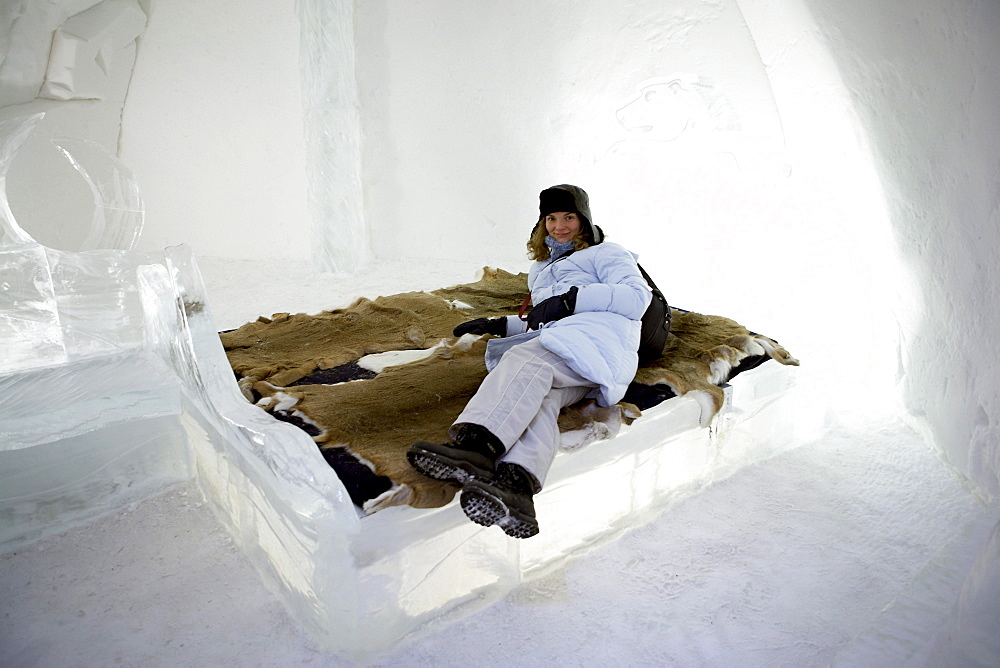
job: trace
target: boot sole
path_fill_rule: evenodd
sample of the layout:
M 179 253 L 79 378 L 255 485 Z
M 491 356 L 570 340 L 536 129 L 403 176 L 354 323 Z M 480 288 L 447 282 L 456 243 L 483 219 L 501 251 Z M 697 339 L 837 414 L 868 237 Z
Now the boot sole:
M 509 536 L 522 539 L 531 537 L 540 532 L 536 519 L 511 509 L 497 496 L 481 485 L 469 485 L 462 490 L 460 501 L 463 511 L 469 519 L 477 524 L 487 527 L 497 525 Z
M 466 462 L 459 462 L 440 455 L 436 453 L 428 452 L 412 446 L 406 456 L 411 466 L 421 474 L 434 479 L 447 482 L 453 482 L 464 485 L 473 479 L 492 479 L 493 472 L 473 465 Z

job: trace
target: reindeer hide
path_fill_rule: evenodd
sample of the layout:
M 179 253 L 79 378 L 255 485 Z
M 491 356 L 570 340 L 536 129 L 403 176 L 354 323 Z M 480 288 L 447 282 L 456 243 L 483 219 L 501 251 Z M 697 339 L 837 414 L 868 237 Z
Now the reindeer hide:
M 365 507 L 370 511 L 401 503 L 422 507 L 436 507 L 450 502 L 458 487 L 429 479 L 415 472 L 405 460 L 405 451 L 415 440 L 446 442 L 448 429 L 485 377 L 485 337 L 455 339 L 450 333 L 457 324 L 478 317 L 493 317 L 516 313 L 527 293 L 526 277 L 488 268 L 478 282 L 439 290 L 359 300 L 347 307 L 314 315 L 280 313 L 220 335 L 244 395 L 268 410 L 291 410 L 309 425 L 321 448 L 345 447 L 396 485 L 390 492 Z M 701 390 L 712 400 L 702 420 L 706 423 L 722 405 L 722 390 L 717 386 L 728 378 L 731 369 L 748 356 L 765 354 L 783 364 L 799 364 L 775 341 L 752 333 L 731 319 L 675 310 L 665 356 L 639 369 L 635 381 L 648 385 L 666 384 L 678 395 Z M 560 419 L 564 448 L 573 449 L 596 439 L 612 436 L 620 426 L 638 417 L 639 411 L 628 403 L 604 409 L 590 401 L 566 409 Z M 366 356 L 393 351 L 421 351 L 416 362 L 405 357 L 394 366 L 354 376 L 365 380 L 325 384 L 341 369 L 361 369 L 355 363 Z

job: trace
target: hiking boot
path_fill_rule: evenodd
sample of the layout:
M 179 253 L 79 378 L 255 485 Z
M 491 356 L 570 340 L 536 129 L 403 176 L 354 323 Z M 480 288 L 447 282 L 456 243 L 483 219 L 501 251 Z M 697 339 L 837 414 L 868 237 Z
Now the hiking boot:
M 519 465 L 502 462 L 497 465 L 497 472 L 492 480 L 473 479 L 463 487 L 460 502 L 462 509 L 470 520 L 483 526 L 499 525 L 507 535 L 516 538 L 526 538 L 536 535 L 539 531 L 533 504 L 533 494 L 538 490 L 534 477 L 525 469 Z
M 480 424 L 464 423 L 459 426 L 453 441 L 445 444 L 437 444 L 421 441 L 415 443 L 408 449 L 406 457 L 411 466 L 423 475 L 439 480 L 464 484 L 473 479 L 490 479 L 494 476 L 497 459 L 505 453 L 506 449 L 497 437 Z

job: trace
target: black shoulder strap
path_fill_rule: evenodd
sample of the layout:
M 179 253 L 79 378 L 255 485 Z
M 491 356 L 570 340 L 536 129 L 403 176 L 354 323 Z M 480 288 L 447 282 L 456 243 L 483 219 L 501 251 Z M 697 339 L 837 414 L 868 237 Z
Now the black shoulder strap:
M 637 263 L 638 268 L 642 275 L 649 285 L 652 290 L 658 290 L 658 288 L 653 280 L 643 268 L 640 264 Z

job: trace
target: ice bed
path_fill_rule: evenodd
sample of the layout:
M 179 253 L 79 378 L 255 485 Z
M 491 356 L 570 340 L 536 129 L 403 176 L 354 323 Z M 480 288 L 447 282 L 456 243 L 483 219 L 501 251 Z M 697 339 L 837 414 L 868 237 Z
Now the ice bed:
M 277 420 L 249 402 L 238 386 L 213 321 L 200 273 L 189 250 L 181 245 L 152 256 L 128 251 L 62 252 L 40 246 L 18 227 L 5 203 L 0 209 L 0 281 L 4 286 L 0 306 L 0 546 L 7 551 L 146 497 L 175 482 L 195 479 L 220 520 L 291 613 L 325 647 L 359 657 L 380 651 L 430 622 L 486 604 L 582 550 L 611 539 L 675 501 L 750 464 L 793 446 L 799 437 L 783 403 L 795 376 L 790 368 L 769 362 L 739 375 L 723 389 L 724 406 L 702 427 L 703 404 L 686 395 L 658 404 L 615 436 L 613 450 L 598 443 L 557 456 L 545 490 L 535 500 L 543 532 L 524 542 L 468 522 L 455 502 L 427 510 L 397 505 L 363 517 L 312 438 L 299 427 Z M 0 175 L 29 128 L 9 130 Z
M 429 290 L 358 299 L 349 306 L 310 314 L 274 313 L 220 334 L 227 356 L 246 398 L 279 419 L 303 428 L 316 442 L 359 509 L 368 515 L 397 504 L 426 508 L 449 504 L 459 487 L 427 478 L 413 470 L 404 455 L 415 439 L 446 442 L 449 430 L 485 376 L 486 336 L 454 337 L 452 328 L 471 319 L 497 317 L 516 312 L 528 295 L 527 276 L 485 266 L 474 282 Z M 734 377 L 771 359 L 788 366 L 799 362 L 775 340 L 749 331 L 731 319 L 672 308 L 672 327 L 662 356 L 642 363 L 620 404 L 602 408 L 590 399 L 564 409 L 559 418 L 562 451 L 576 451 L 600 439 L 602 449 L 616 450 L 615 433 L 661 403 L 682 394 L 697 399 L 701 409 L 699 423 L 706 428 L 726 402 L 723 386 Z

